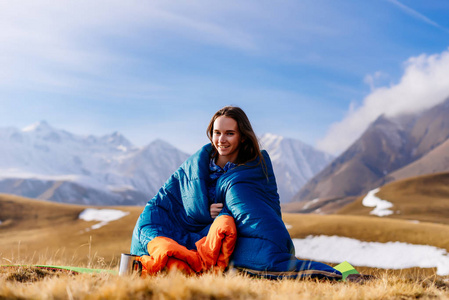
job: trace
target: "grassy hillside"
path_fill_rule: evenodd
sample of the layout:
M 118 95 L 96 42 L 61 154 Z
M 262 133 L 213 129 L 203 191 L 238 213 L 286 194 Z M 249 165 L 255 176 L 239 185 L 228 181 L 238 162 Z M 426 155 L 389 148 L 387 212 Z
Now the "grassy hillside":
M 303 298 L 326 299 L 376 299 L 380 298 L 423 299 L 449 299 L 449 282 L 447 277 L 436 276 L 434 270 L 411 269 L 398 271 L 358 268 L 362 272 L 375 275 L 377 279 L 362 285 L 353 283 L 286 280 L 269 280 L 257 279 L 233 273 L 222 275 L 207 274 L 202 276 L 186 277 L 180 274 L 163 274 L 149 278 L 121 277 L 107 273 L 74 275 L 37 270 L 30 267 L 0 268 L 0 299 L 54 298 L 59 299 L 131 299 L 292 299 Z M 79 213 L 87 207 L 59 204 L 0 194 L 0 264 L 56 264 L 111 269 L 116 269 L 120 253 L 129 251 L 132 229 L 143 207 L 114 207 L 130 214 L 96 230 L 85 231 L 96 222 L 88 222 L 78 219 Z M 414 223 L 404 220 L 379 218 L 370 216 L 284 214 L 284 221 L 291 226 L 290 232 L 293 239 L 313 235 L 339 235 L 367 241 L 398 241 L 434 245 L 449 250 L 449 226 L 444 224 Z
M 88 266 L 100 261 L 111 267 L 117 265 L 120 253 L 129 253 L 132 231 L 139 215 L 143 207 L 115 207 L 115 209 L 129 212 L 128 215 L 105 226 L 95 230 L 85 231 L 97 222 L 87 222 L 78 218 L 79 214 L 87 207 L 81 206 L 60 204 L 23 198 L 9 195 L 0 195 L 0 252 L 1 264 L 19 261 L 30 263 L 40 263 L 50 260 L 53 265 L 61 261 L 77 266 Z M 367 216 L 341 215 L 289 214 L 284 214 L 284 221 L 292 227 L 288 230 L 293 238 L 303 238 L 309 235 L 335 235 L 353 238 L 365 241 L 376 241 L 380 242 L 397 241 L 415 244 L 426 244 L 449 250 L 449 226 L 444 224 L 416 223 L 405 220 L 373 217 Z
M 79 215 L 86 207 L 82 206 L 61 204 L 2 194 L 0 198 L 0 240 L 0 254 L 3 259 L 0 263 L 5 264 L 7 259 L 13 262 L 17 260 L 23 261 L 25 258 L 28 263 L 34 263 L 44 260 L 52 260 L 54 264 L 61 260 L 67 261 L 69 257 L 73 264 L 86 266 L 99 259 L 116 264 L 121 253 L 128 253 L 131 239 L 131 234 L 137 219 L 143 207 L 106 207 L 128 212 L 130 213 L 126 216 L 105 226 L 95 230 L 86 231 L 86 229 L 99 222 L 89 222 L 79 219 Z
M 107 273 L 74 275 L 35 270 L 31 267 L 21 267 L 17 269 L 0 268 L 0 299 L 54 298 L 67 299 L 127 299 L 131 298 L 148 299 L 290 299 L 304 298 L 325 299 L 377 299 L 382 298 L 419 299 L 449 299 L 449 277 L 436 276 L 434 269 L 381 270 L 356 266 L 360 271 L 374 275 L 378 278 L 363 285 L 343 282 L 332 283 L 328 282 L 285 280 L 271 280 L 256 279 L 237 274 L 215 275 L 209 274 L 201 276 L 188 277 L 178 274 L 164 274 L 144 279 L 132 277 L 121 277 Z M 126 216 L 96 230 L 85 231 L 97 222 L 88 222 L 79 219 L 79 214 L 87 207 L 83 206 L 60 204 L 7 195 L 0 195 L 0 264 L 47 264 L 83 266 L 116 270 L 120 253 L 128 253 L 131 240 L 131 232 L 143 207 L 106 207 L 130 213 Z M 291 238 L 303 238 L 309 235 L 338 235 L 366 241 L 376 241 L 380 242 L 397 241 L 415 244 L 426 244 L 449 250 L 449 212 L 449 174 L 439 174 L 394 182 L 382 188 L 378 196 L 394 203 L 394 210 L 401 212 L 390 217 L 379 217 L 368 215 L 372 208 L 362 207 L 360 199 L 341 210 L 338 215 L 294 214 L 283 214 L 284 220 L 289 226 Z M 416 223 L 409 220 L 421 220 Z
M 419 221 L 445 224 L 449 224 L 449 173 L 440 173 L 436 174 L 414 177 L 397 181 L 384 185 L 377 194 L 377 197 L 388 201 L 395 205 L 390 209 L 396 212 L 392 215 L 387 218 L 407 220 L 415 220 Z M 360 197 L 354 202 L 344 207 L 336 213 L 340 214 L 364 216 L 369 216 L 373 208 L 365 207 L 362 204 L 363 197 Z

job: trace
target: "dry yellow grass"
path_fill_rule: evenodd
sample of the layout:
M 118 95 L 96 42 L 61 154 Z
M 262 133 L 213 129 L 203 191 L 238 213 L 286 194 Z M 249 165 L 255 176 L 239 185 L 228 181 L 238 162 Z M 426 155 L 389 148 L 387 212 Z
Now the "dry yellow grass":
M 379 271 L 375 274 L 378 278 L 364 284 L 307 280 L 270 280 L 254 278 L 238 274 L 210 275 L 187 277 L 178 273 L 162 274 L 144 279 L 133 277 L 122 277 L 105 273 L 90 275 L 47 274 L 33 280 L 29 278 L 25 280 L 16 273 L 25 272 L 31 270 L 18 270 L 6 273 L 0 271 L 0 299 L 418 299 L 449 299 L 449 281 L 435 277 L 424 277 L 406 278 L 395 275 L 391 275 L 384 271 Z

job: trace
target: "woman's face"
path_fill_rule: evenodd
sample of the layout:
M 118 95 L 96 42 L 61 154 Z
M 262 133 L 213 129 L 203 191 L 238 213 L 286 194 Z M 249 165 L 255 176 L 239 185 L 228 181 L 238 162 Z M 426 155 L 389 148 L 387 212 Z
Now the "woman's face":
M 237 160 L 239 148 L 242 141 L 237 122 L 233 118 L 222 116 L 217 118 L 214 122 L 213 127 L 213 133 L 212 137 L 213 143 L 219 155 L 217 162 L 224 164 L 229 161 L 234 162 Z

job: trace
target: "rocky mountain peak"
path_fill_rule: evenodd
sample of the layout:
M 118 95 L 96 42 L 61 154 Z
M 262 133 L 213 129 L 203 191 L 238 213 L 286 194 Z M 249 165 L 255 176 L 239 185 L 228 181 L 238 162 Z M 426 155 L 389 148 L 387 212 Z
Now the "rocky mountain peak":
M 122 151 L 126 151 L 125 150 L 133 147 L 133 144 L 125 137 L 120 133 L 120 132 L 116 131 L 111 134 L 103 136 L 100 140 L 100 141 L 110 145 L 112 146 L 119 147 Z
M 28 132 L 47 133 L 55 130 L 54 129 L 54 128 L 47 123 L 47 121 L 43 120 L 41 121 L 40 121 L 25 127 L 22 130 L 22 132 Z
M 323 169 L 333 158 L 331 155 L 320 151 L 296 139 L 287 138 L 269 133 L 263 135 L 260 139 L 261 146 L 269 153 L 273 166 L 276 177 L 278 187 L 278 191 L 282 202 L 290 202 L 294 194 L 314 175 Z
M 341 199 L 345 199 L 362 195 L 367 192 L 384 184 L 393 178 L 404 178 L 424 174 L 425 170 L 430 173 L 436 170 L 442 171 L 441 166 L 447 166 L 446 162 L 449 158 L 447 150 L 449 135 L 449 99 L 445 102 L 427 110 L 412 114 L 407 114 L 391 117 L 383 115 L 378 117 L 352 145 L 321 172 L 309 180 L 295 196 L 294 201 L 311 201 L 316 198 L 323 199 Z M 400 174 L 392 175 L 396 170 L 401 170 Z M 422 163 L 416 163 L 419 159 Z

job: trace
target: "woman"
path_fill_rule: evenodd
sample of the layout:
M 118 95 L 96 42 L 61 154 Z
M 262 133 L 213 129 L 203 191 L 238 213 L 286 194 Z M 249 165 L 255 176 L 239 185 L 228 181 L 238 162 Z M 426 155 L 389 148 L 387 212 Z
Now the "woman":
M 213 146 L 210 162 L 210 169 L 212 181 L 209 184 L 209 200 L 211 203 L 211 217 L 216 218 L 223 207 L 223 203 L 214 203 L 215 197 L 216 180 L 228 170 L 234 168 L 239 164 L 243 165 L 247 162 L 252 161 L 256 159 L 260 159 L 259 163 L 262 163 L 263 159 L 259 146 L 257 138 L 247 117 L 243 110 L 237 107 L 227 106 L 218 111 L 212 118 L 207 129 L 207 134 Z
M 316 262 L 295 259 L 293 243 L 282 220 L 276 183 L 270 159 L 266 151 L 261 151 L 255 134 L 245 113 L 238 107 L 228 106 L 219 110 L 212 118 L 207 129 L 207 134 L 211 142 L 188 159 L 169 179 L 154 198 L 149 201 L 137 222 L 133 235 L 131 253 L 144 258 L 142 263 L 149 273 L 154 273 L 166 267 L 187 270 L 188 273 L 199 272 L 218 266 L 221 271 L 230 261 L 232 266 L 250 273 L 268 277 L 324 277 L 334 279 L 341 279 L 341 273 L 327 265 Z

